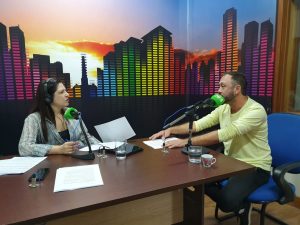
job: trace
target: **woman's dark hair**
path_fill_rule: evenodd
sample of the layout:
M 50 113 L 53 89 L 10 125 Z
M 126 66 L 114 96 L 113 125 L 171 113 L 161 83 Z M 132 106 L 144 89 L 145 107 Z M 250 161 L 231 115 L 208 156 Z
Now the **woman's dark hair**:
M 46 124 L 46 119 L 47 119 L 54 123 L 55 126 L 55 116 L 53 111 L 51 107 L 51 104 L 53 100 L 54 94 L 56 92 L 58 84 L 61 83 L 61 82 L 52 78 L 47 79 L 49 80 L 42 80 L 38 86 L 35 97 L 31 113 L 35 112 L 39 112 L 40 114 L 41 120 L 41 124 L 43 135 L 44 138 L 47 143 L 48 139 L 48 132 Z

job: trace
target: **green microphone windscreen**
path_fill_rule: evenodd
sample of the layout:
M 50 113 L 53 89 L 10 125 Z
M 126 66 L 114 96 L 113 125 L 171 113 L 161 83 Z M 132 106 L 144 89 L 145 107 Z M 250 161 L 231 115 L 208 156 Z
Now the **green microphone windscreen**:
M 71 107 L 70 107 L 68 108 L 67 108 L 64 114 L 64 118 L 68 120 L 69 119 L 77 119 L 78 117 L 78 112 L 75 108 Z
M 216 107 L 217 107 L 221 105 L 225 102 L 225 100 L 223 96 L 219 94 L 215 94 L 211 96 L 211 100 L 213 100 L 215 108 Z

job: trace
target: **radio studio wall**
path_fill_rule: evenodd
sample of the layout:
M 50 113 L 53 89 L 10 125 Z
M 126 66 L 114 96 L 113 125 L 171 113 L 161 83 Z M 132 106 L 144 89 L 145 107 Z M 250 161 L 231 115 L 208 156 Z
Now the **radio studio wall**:
M 136 133 L 136 138 L 149 136 L 163 127 L 164 120 L 179 109 L 209 97 L 218 91 L 220 79 L 224 71 L 242 71 L 248 81 L 247 94 L 264 105 L 268 113 L 270 112 L 273 92 L 272 84 L 274 73 L 275 52 L 276 0 L 245 0 L 241 1 L 225 0 L 216 2 L 211 0 L 191 0 L 187 1 L 175 0 L 119 0 L 115 1 L 107 0 L 96 1 L 92 0 L 78 1 L 78 4 L 69 4 L 69 0 L 61 0 L 59 5 L 67 7 L 57 7 L 57 1 L 46 0 L 41 4 L 28 0 L 19 1 L 1 0 L 0 16 L 0 155 L 17 154 L 19 140 L 25 118 L 29 112 L 34 94 L 40 80 L 51 77 L 63 80 L 70 96 L 70 106 L 82 111 L 82 117 L 90 133 L 99 138 L 93 126 L 125 116 Z M 199 110 L 200 116 L 208 112 Z

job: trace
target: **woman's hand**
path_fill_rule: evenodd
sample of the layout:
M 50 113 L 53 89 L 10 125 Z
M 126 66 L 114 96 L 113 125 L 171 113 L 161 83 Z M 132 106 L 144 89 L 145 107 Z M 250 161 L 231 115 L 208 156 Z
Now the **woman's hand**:
M 59 154 L 71 154 L 78 150 L 79 148 L 78 142 L 66 142 L 60 146 L 61 148 L 61 153 Z

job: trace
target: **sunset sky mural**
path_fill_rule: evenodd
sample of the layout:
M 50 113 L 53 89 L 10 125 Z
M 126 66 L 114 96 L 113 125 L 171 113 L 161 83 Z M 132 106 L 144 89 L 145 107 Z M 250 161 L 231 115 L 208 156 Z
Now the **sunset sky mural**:
M 243 34 L 242 29 L 247 22 L 254 20 L 261 22 L 269 18 L 275 25 L 275 14 L 265 16 L 267 11 L 275 11 L 277 1 L 271 0 L 253 0 L 249 1 L 229 0 L 225 1 L 221 0 L 206 1 L 202 0 L 150 0 L 86 0 L 82 1 L 62 0 L 41 1 L 31 0 L 0 0 L 0 21 L 8 27 L 19 25 L 25 36 L 27 53 L 31 58 L 33 53 L 49 55 L 51 62 L 59 61 L 63 63 L 64 71 L 71 74 L 71 81 L 73 85 L 80 82 L 81 73 L 80 60 L 81 53 L 85 53 L 87 57 L 87 64 L 88 76 L 90 81 L 96 80 L 96 67 L 103 68 L 103 56 L 113 49 L 113 44 L 128 40 L 131 37 L 140 38 L 149 31 L 160 25 L 172 32 L 174 48 L 189 50 L 199 55 L 207 54 L 221 48 L 222 13 L 227 9 L 233 6 L 238 10 L 238 26 L 239 38 L 243 41 Z

